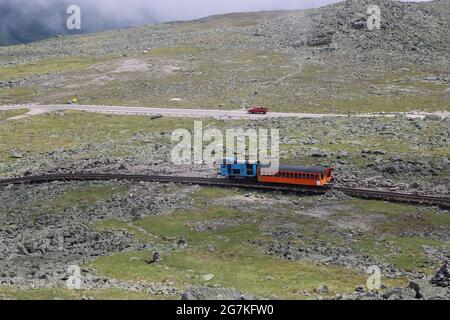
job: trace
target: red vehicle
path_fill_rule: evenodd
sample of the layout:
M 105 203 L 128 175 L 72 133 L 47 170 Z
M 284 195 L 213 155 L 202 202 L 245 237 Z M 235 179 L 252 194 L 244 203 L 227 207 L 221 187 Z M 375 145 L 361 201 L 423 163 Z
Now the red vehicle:
M 267 114 L 269 111 L 269 109 L 264 107 L 254 107 L 248 110 L 249 115 L 250 114 Z

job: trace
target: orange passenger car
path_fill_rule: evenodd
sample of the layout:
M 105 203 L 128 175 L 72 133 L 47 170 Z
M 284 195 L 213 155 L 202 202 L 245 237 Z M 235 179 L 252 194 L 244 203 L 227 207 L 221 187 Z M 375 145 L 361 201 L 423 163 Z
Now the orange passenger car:
M 261 165 L 258 170 L 258 182 L 274 183 L 289 184 L 311 186 L 328 186 L 333 180 L 333 169 L 325 167 L 307 167 L 287 165 L 280 165 L 278 172 L 269 171 L 271 170 L 267 167 Z

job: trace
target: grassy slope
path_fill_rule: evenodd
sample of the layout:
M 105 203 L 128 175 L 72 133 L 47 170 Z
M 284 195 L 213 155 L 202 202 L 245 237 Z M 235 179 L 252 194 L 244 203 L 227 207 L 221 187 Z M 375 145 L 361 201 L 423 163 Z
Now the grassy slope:
M 79 151 L 68 160 L 72 162 L 89 157 L 98 157 L 100 150 L 103 155 L 124 158 L 131 156 L 129 147 L 142 146 L 145 142 L 133 138 L 137 135 L 144 135 L 154 143 L 170 144 L 170 133 L 179 128 L 193 129 L 193 119 L 163 118 L 152 120 L 147 117 L 117 116 L 72 112 L 61 114 L 56 112 L 11 122 L 3 123 L 0 127 L 0 159 L 8 162 L 24 160 L 22 159 L 11 159 L 10 154 L 11 150 L 16 150 L 24 155 L 51 152 L 60 149 Z M 405 160 L 431 159 L 431 157 L 450 157 L 449 149 L 444 145 L 430 144 L 430 141 L 438 140 L 445 130 L 443 122 L 428 122 L 425 129 L 419 130 L 410 122 L 402 122 L 401 130 L 396 119 L 372 119 L 383 127 L 383 131 L 369 130 L 352 132 L 351 128 L 357 124 L 348 119 L 334 119 L 324 132 L 321 120 L 298 120 L 303 126 L 303 130 L 293 130 L 293 126 L 281 127 L 280 135 L 291 141 L 280 146 L 282 161 L 297 164 L 318 164 L 333 165 L 336 159 L 330 158 L 319 159 L 309 156 L 313 149 L 336 154 L 343 151 L 348 153 L 347 163 L 362 168 L 374 163 L 376 156 L 365 158 L 361 157 L 362 151 L 367 149 L 384 151 L 387 157 L 394 155 L 400 156 Z M 210 126 L 220 129 L 235 127 L 248 127 L 249 121 L 230 121 L 204 120 L 204 127 Z M 115 144 L 107 149 L 87 151 L 85 147 L 93 144 L 100 145 L 111 142 Z M 315 143 L 313 146 L 305 145 L 300 141 L 305 141 L 314 136 Z M 393 131 L 394 129 L 398 134 L 382 134 Z M 169 160 L 170 154 L 160 154 Z M 267 122 L 263 127 L 268 128 Z M 405 144 L 406 139 L 409 143 Z
M 117 150 L 106 150 L 104 151 L 122 155 L 121 151 L 125 152 L 133 136 L 137 134 L 155 134 L 155 142 L 161 141 L 170 142 L 170 136 L 159 136 L 160 132 L 171 131 L 181 127 L 190 128 L 193 120 L 189 119 L 183 120 L 172 118 L 164 118 L 153 120 L 146 117 L 114 116 L 74 112 L 70 112 L 62 114 L 56 113 L 47 114 L 2 124 L 0 128 L 0 158 L 6 161 L 14 161 L 9 156 L 9 151 L 14 149 L 26 153 L 36 154 L 43 152 L 50 152 L 60 148 L 71 149 L 80 149 L 89 144 L 100 144 L 106 141 L 114 140 L 117 145 Z M 81 157 L 89 155 L 80 155 Z
M 290 207 L 284 211 L 275 210 L 279 214 L 274 216 L 273 211 L 255 210 L 251 213 L 237 211 L 229 208 L 207 205 L 212 200 L 223 199 L 229 196 L 237 196 L 220 189 L 202 188 L 198 194 L 193 194 L 192 198 L 196 200 L 197 209 L 186 212 L 179 212 L 166 216 L 149 217 L 133 222 L 105 221 L 98 224 L 99 228 L 105 230 L 127 230 L 135 235 L 138 240 L 155 241 L 161 245 L 173 243 L 182 235 L 187 242 L 189 247 L 164 254 L 160 265 L 144 265 L 143 260 L 150 257 L 153 252 L 117 254 L 99 259 L 89 266 L 106 276 L 123 280 L 170 281 L 181 287 L 191 284 L 204 284 L 230 287 L 268 297 L 299 298 L 298 292 L 305 290 L 311 291 L 321 285 L 327 284 L 335 292 L 352 290 L 355 285 L 364 283 L 365 276 L 341 268 L 320 266 L 305 262 L 286 261 L 263 255 L 259 249 L 249 244 L 248 240 L 271 241 L 269 237 L 260 231 L 267 225 L 278 227 L 296 224 L 304 238 L 321 239 L 339 245 L 348 245 L 361 254 L 372 256 L 392 264 L 396 268 L 413 271 L 420 271 L 432 274 L 439 261 L 432 260 L 424 254 L 424 245 L 449 252 L 450 243 L 422 237 L 405 237 L 401 234 L 407 231 L 450 230 L 450 219 L 448 215 L 441 215 L 431 209 L 425 210 L 413 206 L 385 203 L 377 201 L 353 200 L 346 202 L 347 209 L 343 212 L 338 210 L 331 217 L 329 221 L 293 214 Z M 367 232 L 355 234 L 351 243 L 337 235 L 323 234 L 341 218 L 348 219 L 349 215 L 355 220 L 374 216 L 378 218 Z M 234 224 L 214 232 L 193 230 L 192 226 L 199 222 L 218 221 L 240 221 L 239 225 Z M 394 281 L 385 279 L 384 283 L 389 285 L 398 284 L 404 280 L 400 279 Z M 213 280 L 205 281 L 201 276 L 214 273 Z M 296 243 L 292 238 L 284 240 Z
M 170 215 L 147 217 L 134 222 L 107 221 L 98 223 L 99 229 L 126 230 L 136 234 L 137 239 L 152 239 L 161 245 L 173 243 L 182 235 L 189 247 L 166 254 L 164 252 L 162 264 L 147 265 L 142 261 L 151 257 L 152 252 L 128 252 L 100 258 L 89 266 L 102 274 L 115 279 L 164 282 L 169 281 L 182 288 L 190 284 L 203 285 L 216 285 L 235 288 L 239 290 L 267 297 L 290 298 L 299 298 L 298 292 L 305 290 L 312 290 L 326 284 L 334 290 L 350 291 L 357 285 L 364 282 L 364 276 L 343 268 L 319 266 L 312 263 L 285 261 L 265 255 L 257 248 L 249 244 L 249 240 L 263 240 L 268 238 L 260 231 L 260 224 L 255 221 L 267 219 L 266 212 L 245 213 L 218 206 L 206 206 L 207 201 L 231 195 L 222 189 L 208 189 L 200 189 L 199 194 L 193 194 L 192 198 L 196 200 L 197 206 L 195 210 L 187 212 L 180 211 Z M 238 225 L 234 224 L 219 230 L 200 232 L 192 230 L 192 224 L 219 220 L 231 221 L 243 220 Z M 202 278 L 207 274 L 213 274 L 214 278 L 208 282 Z
M 16 110 L 0 111 L 0 121 L 1 121 L 17 116 L 25 113 L 29 111 L 26 109 L 18 109 Z
M 40 54 L 34 56 L 27 46 L 12 47 L 17 54 L 33 57 L 34 61 L 0 67 L 0 81 L 23 81 L 11 88 L 0 88 L 0 104 L 29 102 L 52 103 L 64 103 L 77 95 L 81 104 L 91 104 L 135 106 L 238 109 L 243 104 L 265 105 L 275 111 L 320 112 L 358 112 L 423 110 L 427 111 L 448 110 L 448 85 L 424 81 L 424 77 L 433 76 L 449 77 L 448 70 L 437 70 L 434 66 L 400 64 L 375 71 L 363 64 L 358 66 L 341 63 L 337 57 L 328 54 L 321 62 L 315 62 L 309 49 L 302 48 L 292 52 L 263 49 L 253 44 L 254 48 L 235 48 L 232 43 L 251 41 L 246 31 L 238 29 L 280 15 L 273 12 L 273 15 L 237 15 L 211 18 L 206 20 L 139 28 L 134 31 L 121 31 L 50 40 L 33 44 L 33 48 Z M 168 38 L 168 44 L 148 43 L 148 54 L 134 48 L 142 40 L 138 37 L 156 37 L 151 32 Z M 73 47 L 72 52 L 58 55 L 52 54 L 52 46 L 61 50 L 64 46 Z M 140 67 L 129 70 L 119 67 L 130 62 L 140 62 Z M 7 62 L 13 58 L 0 50 L 0 61 Z M 109 47 L 107 54 L 93 50 L 92 42 L 104 50 Z M 172 98 L 182 98 L 183 102 L 172 102 Z M 115 47 L 113 40 L 125 43 Z M 223 25 L 234 26 L 224 31 Z M 193 29 L 203 33 L 197 37 Z M 216 48 L 224 43 L 224 49 Z M 179 68 L 168 71 L 172 67 Z

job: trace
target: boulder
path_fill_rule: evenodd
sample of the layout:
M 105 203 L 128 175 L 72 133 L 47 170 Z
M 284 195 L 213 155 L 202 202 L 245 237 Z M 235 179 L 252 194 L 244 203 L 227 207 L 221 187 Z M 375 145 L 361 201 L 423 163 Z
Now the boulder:
M 446 262 L 436 273 L 431 282 L 433 284 L 442 287 L 450 287 L 450 269 L 449 262 Z

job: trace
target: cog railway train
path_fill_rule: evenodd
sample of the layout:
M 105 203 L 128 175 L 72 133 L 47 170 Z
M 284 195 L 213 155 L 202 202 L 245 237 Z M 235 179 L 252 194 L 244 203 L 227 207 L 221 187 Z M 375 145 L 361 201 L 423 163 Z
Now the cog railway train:
M 224 177 L 231 179 L 235 179 L 235 178 L 256 180 L 263 183 L 297 185 L 315 187 L 329 187 L 333 181 L 333 169 L 328 167 L 308 167 L 289 165 L 280 165 L 277 172 L 270 170 L 268 166 L 263 165 L 258 162 L 255 163 L 247 161 L 239 161 L 235 159 L 231 161 L 224 159 L 220 168 L 220 174 Z

